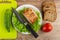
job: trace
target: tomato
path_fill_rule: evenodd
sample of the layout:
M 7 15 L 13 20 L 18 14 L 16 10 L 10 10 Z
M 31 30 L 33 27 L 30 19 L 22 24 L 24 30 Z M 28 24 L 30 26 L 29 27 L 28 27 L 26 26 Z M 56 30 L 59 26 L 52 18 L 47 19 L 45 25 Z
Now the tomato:
M 51 24 L 49 23 L 47 23 L 43 25 L 42 30 L 44 32 L 50 32 L 53 28 Z

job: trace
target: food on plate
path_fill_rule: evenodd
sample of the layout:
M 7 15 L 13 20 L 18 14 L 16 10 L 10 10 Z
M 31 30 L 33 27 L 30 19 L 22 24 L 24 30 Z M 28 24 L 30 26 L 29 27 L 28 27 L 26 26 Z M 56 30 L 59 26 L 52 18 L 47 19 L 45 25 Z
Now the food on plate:
M 38 18 L 38 17 L 32 8 L 29 8 L 25 9 L 25 10 L 23 14 L 30 23 L 33 24 Z
M 51 10 L 47 10 L 44 14 L 44 20 L 53 22 L 54 21 L 55 21 L 57 16 L 56 12 Z
M 35 10 L 33 9 L 34 12 L 31 12 L 29 10 L 31 10 L 32 11 L 32 9 L 29 8 L 29 10 L 24 14 L 24 12 L 26 11 L 26 9 L 28 9 L 28 8 L 26 8 L 24 7 L 24 8 L 22 8 L 22 9 L 18 10 L 19 13 L 21 15 L 21 14 L 24 14 L 26 16 L 26 14 L 28 12 L 28 14 L 27 15 L 31 16 L 29 13 L 32 13 L 33 15 L 36 15 L 36 17 L 38 17 L 36 20 L 33 24 L 31 24 L 31 26 L 33 28 L 34 31 L 38 32 L 39 29 L 40 29 L 41 25 L 40 23 L 41 22 L 41 16 L 40 16 L 40 12 L 38 10 Z M 18 19 L 16 18 L 16 16 L 13 14 L 13 16 L 12 16 L 12 22 L 14 27 L 20 32 L 22 33 L 26 33 L 27 32 L 27 33 L 31 33 L 26 29 L 25 25 L 24 25 L 22 23 L 18 21 Z M 35 11 L 35 14 L 34 14 Z M 23 18 L 23 19 L 25 19 Z M 28 11 L 29 11 L 29 12 Z M 32 17 L 33 18 L 33 17 Z M 34 17 L 35 18 L 35 17 Z M 35 19 L 34 20 L 35 20 Z
M 42 30 L 44 32 L 48 32 L 52 31 L 53 27 L 50 23 L 47 23 L 43 25 Z
M 9 9 L 8 8 L 5 12 L 4 18 L 4 22 L 5 28 L 6 28 L 9 33 L 10 31 L 10 29 L 12 25 L 11 22 L 12 15 L 12 11 Z
M 49 21 L 54 22 L 55 21 L 57 17 L 56 8 L 54 1 L 45 1 L 42 3 L 42 7 L 43 11 L 42 9 L 43 13 L 43 18 L 45 21 Z

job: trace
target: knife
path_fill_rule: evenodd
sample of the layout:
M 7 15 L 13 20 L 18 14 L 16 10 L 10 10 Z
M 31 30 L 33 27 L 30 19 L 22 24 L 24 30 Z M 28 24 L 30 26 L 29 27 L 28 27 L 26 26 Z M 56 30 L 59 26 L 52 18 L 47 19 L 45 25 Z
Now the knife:
M 23 24 L 25 25 L 28 30 L 29 31 L 30 31 L 32 35 L 36 38 L 38 37 L 38 34 L 31 28 L 32 27 L 28 24 L 29 23 L 22 19 L 22 18 L 17 11 L 13 8 L 12 7 L 12 12 L 16 15 L 17 19 Z

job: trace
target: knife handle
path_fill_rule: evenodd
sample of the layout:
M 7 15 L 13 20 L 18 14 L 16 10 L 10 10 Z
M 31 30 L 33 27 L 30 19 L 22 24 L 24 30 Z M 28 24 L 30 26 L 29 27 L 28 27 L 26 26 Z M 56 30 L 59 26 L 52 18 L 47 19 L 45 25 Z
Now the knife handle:
M 32 34 L 36 39 L 38 36 L 38 34 L 31 28 L 29 24 L 27 24 L 26 27 Z

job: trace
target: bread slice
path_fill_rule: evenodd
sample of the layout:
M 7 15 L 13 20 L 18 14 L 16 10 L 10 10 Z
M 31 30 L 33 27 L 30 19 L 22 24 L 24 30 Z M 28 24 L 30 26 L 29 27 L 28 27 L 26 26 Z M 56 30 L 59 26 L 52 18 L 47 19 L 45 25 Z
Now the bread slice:
M 30 23 L 33 24 L 38 18 L 38 17 L 32 8 L 29 8 L 25 10 L 23 14 Z
M 43 17 L 44 15 L 44 20 L 47 21 L 55 22 L 53 21 L 55 21 L 57 17 L 56 8 L 54 1 L 52 1 L 46 0 L 48 1 L 44 1 L 42 4 L 42 9 L 44 10 L 42 10 L 44 14 Z
M 44 13 L 46 10 L 51 10 L 55 11 L 56 9 L 56 7 L 54 1 L 44 1 L 42 5 Z
M 55 6 L 55 5 L 54 1 L 51 1 L 47 0 L 49 1 L 44 1 L 42 4 L 43 7 L 47 5 L 54 6 Z
M 57 15 L 56 11 L 50 10 L 46 10 L 48 11 L 44 12 L 44 19 L 45 21 L 49 21 L 54 22 L 56 20 L 57 16 Z
M 56 7 L 52 5 L 48 4 L 50 5 L 45 5 L 43 8 L 43 10 L 44 12 L 48 10 L 51 10 L 56 11 Z

